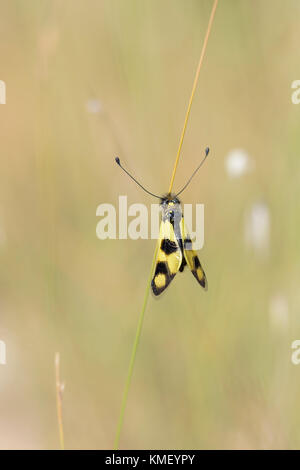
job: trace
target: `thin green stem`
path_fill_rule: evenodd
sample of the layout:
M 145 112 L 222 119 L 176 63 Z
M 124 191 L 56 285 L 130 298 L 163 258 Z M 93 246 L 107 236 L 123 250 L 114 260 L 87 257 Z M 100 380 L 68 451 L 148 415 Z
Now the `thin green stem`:
M 218 0 L 215 0 L 212 9 L 207 29 L 199 61 L 195 76 L 191 94 L 188 105 L 185 117 L 183 128 L 181 133 L 179 145 L 172 174 L 168 193 L 171 194 L 179 160 L 182 146 L 185 134 L 190 113 L 193 101 L 199 78 L 201 68 L 205 54 L 209 37 L 213 22 L 218 2 Z
M 119 446 L 120 434 L 122 429 L 127 401 L 130 386 L 134 367 L 137 350 L 141 334 L 143 324 L 144 316 L 149 296 L 152 276 L 156 260 L 157 254 L 157 250 L 158 246 L 157 244 L 155 251 L 148 280 L 146 289 L 142 308 L 139 316 L 137 328 L 134 342 L 131 355 L 123 396 L 122 400 L 121 407 L 113 449 L 118 450 Z
M 134 367 L 137 350 L 141 334 L 144 317 L 150 291 L 151 280 L 157 256 L 158 246 L 158 242 L 157 244 L 152 263 L 149 278 L 147 284 L 143 305 L 139 318 L 134 342 L 130 360 L 129 367 L 122 399 L 121 408 L 116 433 L 114 444 L 114 450 L 118 450 L 119 446 L 120 434 L 122 429 L 127 401 L 130 386 Z M 186 114 L 183 128 L 172 174 L 169 189 L 169 193 L 171 193 L 176 172 L 183 142 L 191 107 L 194 97 L 205 52 L 214 17 L 218 2 L 218 0 L 214 0 L 214 2 L 207 29 L 196 73 Z

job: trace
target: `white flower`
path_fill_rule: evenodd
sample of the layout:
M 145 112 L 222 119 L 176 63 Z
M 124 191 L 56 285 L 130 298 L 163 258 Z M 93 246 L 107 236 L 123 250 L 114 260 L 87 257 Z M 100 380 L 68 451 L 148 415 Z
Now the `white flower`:
M 245 239 L 246 245 L 254 250 L 257 254 L 262 255 L 267 255 L 269 251 L 270 239 L 270 214 L 268 206 L 264 203 L 260 202 L 258 203 L 254 203 L 250 209 L 246 212 L 245 219 Z
M 281 331 L 285 330 L 288 326 L 289 322 L 289 307 L 287 298 L 281 293 L 277 293 L 271 297 L 269 307 L 269 313 L 270 325 L 275 329 Z
M 239 177 L 248 172 L 252 170 L 254 165 L 252 161 L 249 157 L 246 151 L 242 149 L 235 149 L 230 151 L 226 158 L 225 165 L 227 172 L 230 177 L 235 178 Z
M 89 113 L 96 114 L 101 112 L 103 108 L 101 103 L 99 100 L 95 99 L 88 99 L 86 103 L 86 108 Z

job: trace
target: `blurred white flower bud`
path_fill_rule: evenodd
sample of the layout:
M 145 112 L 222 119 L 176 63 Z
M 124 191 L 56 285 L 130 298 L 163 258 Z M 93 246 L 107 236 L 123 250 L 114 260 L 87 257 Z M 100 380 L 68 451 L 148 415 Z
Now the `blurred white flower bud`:
M 245 213 L 245 241 L 247 246 L 255 251 L 259 255 L 263 256 L 267 256 L 269 252 L 270 242 L 270 214 L 268 206 L 264 203 L 258 202 L 260 203 L 254 203 L 249 210 Z
M 253 161 L 249 157 L 246 151 L 242 149 L 232 149 L 228 154 L 225 161 L 225 166 L 228 174 L 231 178 L 235 178 L 239 177 L 248 172 L 252 170 L 254 166 Z
M 99 100 L 95 99 L 88 99 L 86 103 L 86 107 L 87 111 L 88 112 L 92 114 L 96 114 L 101 112 L 103 108 L 101 103 Z
M 271 297 L 269 307 L 269 318 L 271 327 L 277 330 L 282 331 L 287 329 L 289 322 L 289 307 L 287 298 L 281 293 L 276 293 Z

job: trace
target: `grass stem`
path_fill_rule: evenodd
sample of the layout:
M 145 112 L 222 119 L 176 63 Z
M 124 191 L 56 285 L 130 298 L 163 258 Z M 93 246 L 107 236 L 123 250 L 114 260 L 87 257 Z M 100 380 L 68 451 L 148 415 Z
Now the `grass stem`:
M 201 53 L 194 80 L 192 90 L 187 109 L 179 143 L 179 145 L 172 174 L 170 182 L 168 194 L 172 192 L 173 185 L 181 151 L 182 146 L 186 130 L 191 108 L 198 81 L 200 72 L 204 57 L 214 17 L 218 2 L 218 0 L 215 0 L 212 9 L 207 29 Z
M 144 318 L 146 308 L 149 296 L 152 276 L 156 260 L 158 248 L 158 244 L 157 244 L 153 259 L 145 293 L 143 305 L 139 316 L 137 328 L 131 355 L 126 381 L 122 400 L 120 413 L 114 443 L 114 450 L 118 450 L 121 431 L 123 426 L 124 417 L 127 401 L 130 386 L 133 373 L 134 366 L 137 350 L 141 334 Z M 198 80 L 207 44 L 215 13 L 218 1 L 219 0 L 215 0 L 212 9 L 200 57 L 194 81 L 190 98 L 180 139 L 179 145 L 171 178 L 169 189 L 169 193 L 171 193 L 183 142 L 189 116 Z
M 157 246 L 153 258 L 144 298 L 143 305 L 139 316 L 137 328 L 133 346 L 130 360 L 129 367 L 122 400 L 120 413 L 117 428 L 114 444 L 114 450 L 117 450 L 119 447 L 119 441 L 124 419 L 125 410 L 130 386 L 133 372 L 136 354 L 141 334 L 145 312 L 149 296 L 152 276 L 156 260 L 157 252 L 158 245 Z

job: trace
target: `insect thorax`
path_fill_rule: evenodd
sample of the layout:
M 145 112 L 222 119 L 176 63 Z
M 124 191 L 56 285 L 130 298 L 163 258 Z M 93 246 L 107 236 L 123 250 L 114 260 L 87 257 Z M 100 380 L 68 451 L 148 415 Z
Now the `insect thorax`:
M 164 221 L 169 220 L 174 226 L 174 221 L 175 221 L 179 222 L 181 220 L 182 216 L 182 209 L 180 201 L 175 195 L 167 195 L 161 198 L 161 200 L 160 205 L 162 213 L 162 220 Z

